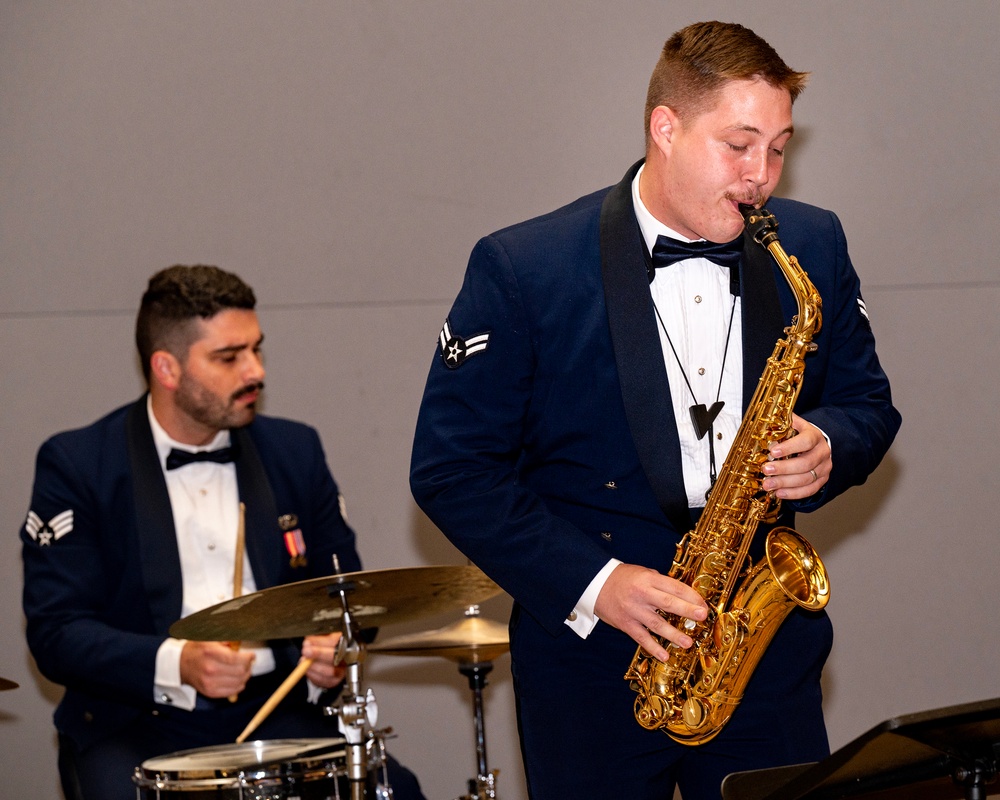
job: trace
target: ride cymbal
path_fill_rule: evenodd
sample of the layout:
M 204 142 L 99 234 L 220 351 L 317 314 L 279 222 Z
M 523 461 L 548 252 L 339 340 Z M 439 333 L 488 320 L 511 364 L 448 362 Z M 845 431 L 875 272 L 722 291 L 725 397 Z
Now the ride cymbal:
M 439 629 L 394 637 L 375 642 L 367 648 L 369 652 L 379 652 L 392 655 L 437 656 L 461 663 L 478 663 L 491 661 L 509 650 L 509 636 L 507 626 L 478 616 L 470 615 L 457 622 Z
M 185 617 L 171 626 L 170 635 L 176 638 L 206 641 L 254 641 L 297 637 L 345 631 L 340 591 L 346 595 L 351 616 L 359 628 L 377 627 L 478 604 L 500 593 L 501 589 L 475 566 L 428 566 L 355 572 L 308 580 L 270 588 L 229 600 Z

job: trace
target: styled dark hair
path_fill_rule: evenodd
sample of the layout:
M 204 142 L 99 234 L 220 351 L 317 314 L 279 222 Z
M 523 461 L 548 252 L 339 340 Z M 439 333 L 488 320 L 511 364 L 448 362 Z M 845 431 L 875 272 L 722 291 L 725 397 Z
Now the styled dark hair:
M 141 301 L 136 321 L 136 343 L 144 376 L 149 381 L 151 355 L 158 350 L 166 350 L 182 361 L 186 358 L 189 347 L 197 338 L 196 320 L 210 318 L 224 309 L 255 309 L 256 300 L 253 290 L 236 275 L 209 265 L 174 265 L 158 272 L 151 277 Z
M 792 71 L 769 44 L 750 29 L 738 24 L 713 21 L 693 24 L 674 33 L 666 42 L 650 79 L 644 115 L 646 140 L 648 147 L 651 112 L 658 106 L 668 106 L 682 119 L 696 116 L 712 107 L 722 86 L 730 81 L 760 79 L 774 87 L 786 89 L 794 102 L 805 86 L 809 73 Z

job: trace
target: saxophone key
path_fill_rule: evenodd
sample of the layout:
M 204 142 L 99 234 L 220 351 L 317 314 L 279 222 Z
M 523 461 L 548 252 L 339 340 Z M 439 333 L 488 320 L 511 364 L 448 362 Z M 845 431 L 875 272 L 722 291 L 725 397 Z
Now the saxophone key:
M 699 729 L 706 719 L 707 713 L 704 703 L 698 698 L 690 697 L 683 703 L 682 710 L 682 717 L 685 723 L 691 730 L 695 730 Z

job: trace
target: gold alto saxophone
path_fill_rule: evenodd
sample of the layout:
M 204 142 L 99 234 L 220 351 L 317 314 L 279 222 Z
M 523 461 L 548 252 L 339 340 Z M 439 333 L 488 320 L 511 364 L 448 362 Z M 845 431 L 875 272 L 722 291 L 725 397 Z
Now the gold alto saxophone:
M 661 729 L 681 744 L 700 745 L 714 738 L 731 718 L 753 672 L 780 625 L 795 605 L 812 610 L 822 609 L 830 599 L 827 571 L 811 545 L 790 527 L 776 527 L 767 534 L 764 559 L 753 565 L 747 553 L 759 523 L 776 521 L 781 501 L 762 489 L 762 471 L 771 444 L 786 439 L 792 432 L 792 412 L 801 387 L 805 356 L 817 346 L 811 341 L 821 326 L 821 297 L 795 258 L 786 254 L 777 237 L 777 221 L 766 209 L 740 205 L 749 234 L 777 261 L 798 302 L 798 312 L 773 351 L 698 523 L 679 543 L 669 575 L 693 587 L 705 598 L 710 612 L 703 623 L 660 612 L 670 623 L 687 633 L 695 643 L 687 650 L 668 644 L 669 660 L 664 664 L 639 647 L 625 676 L 637 694 L 634 709 L 637 722 L 647 729 Z

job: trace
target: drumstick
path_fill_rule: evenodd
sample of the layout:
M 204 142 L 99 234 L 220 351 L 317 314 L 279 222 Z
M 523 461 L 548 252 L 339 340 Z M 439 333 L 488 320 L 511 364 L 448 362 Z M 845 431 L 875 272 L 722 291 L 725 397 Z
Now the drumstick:
M 306 658 L 301 660 L 296 667 L 264 704 L 237 738 L 236 743 L 241 743 L 259 726 L 309 669 L 315 659 L 311 658 Z
M 242 593 L 244 552 L 245 546 L 245 503 L 240 501 L 234 567 L 233 592 L 233 598 L 239 598 Z M 230 642 L 231 649 L 238 650 L 241 644 L 237 642 Z M 238 695 L 234 694 L 228 698 L 231 703 L 237 702 Z
M 245 503 L 240 502 L 234 567 L 233 592 L 233 597 L 237 598 L 241 596 L 243 579 L 243 567 L 245 543 Z

